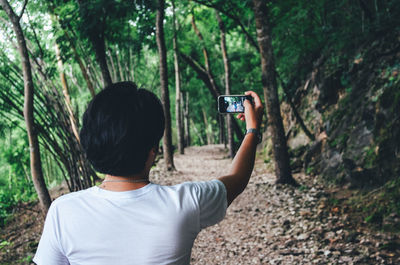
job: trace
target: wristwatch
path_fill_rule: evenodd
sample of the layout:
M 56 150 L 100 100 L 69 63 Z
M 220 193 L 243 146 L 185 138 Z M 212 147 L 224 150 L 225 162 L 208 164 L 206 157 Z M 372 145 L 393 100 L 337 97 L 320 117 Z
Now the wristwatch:
M 253 133 L 255 134 L 258 140 L 257 144 L 258 142 L 258 144 L 261 143 L 262 139 L 262 135 L 260 134 L 259 130 L 254 128 L 251 128 L 246 130 L 246 134 Z

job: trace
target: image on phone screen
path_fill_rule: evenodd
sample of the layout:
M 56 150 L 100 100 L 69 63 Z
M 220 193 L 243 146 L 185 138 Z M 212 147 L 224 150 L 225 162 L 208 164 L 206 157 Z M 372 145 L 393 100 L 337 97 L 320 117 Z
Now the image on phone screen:
M 219 104 L 218 108 L 220 113 L 243 113 L 244 111 L 244 107 L 243 102 L 246 98 L 243 96 L 221 96 L 220 95 L 218 104 Z

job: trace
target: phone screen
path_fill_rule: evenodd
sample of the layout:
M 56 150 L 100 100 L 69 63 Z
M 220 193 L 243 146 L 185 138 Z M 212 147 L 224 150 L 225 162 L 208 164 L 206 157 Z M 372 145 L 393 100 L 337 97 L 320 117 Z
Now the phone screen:
M 219 96 L 218 101 L 218 109 L 220 113 L 243 113 L 244 111 L 244 105 L 243 103 L 246 98 L 246 96 L 236 95 L 232 96 Z

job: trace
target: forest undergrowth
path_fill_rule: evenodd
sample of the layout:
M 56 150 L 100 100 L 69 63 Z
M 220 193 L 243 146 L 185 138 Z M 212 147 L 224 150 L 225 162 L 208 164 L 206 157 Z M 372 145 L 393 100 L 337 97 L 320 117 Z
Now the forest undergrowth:
M 354 210 L 348 202 L 355 192 L 324 185 L 319 178 L 296 173 L 295 178 L 301 185 L 296 188 L 284 185 L 274 185 L 275 177 L 262 159 L 258 157 L 252 177 L 247 188 L 228 209 L 225 219 L 221 223 L 203 230 L 196 240 L 193 248 L 191 264 L 400 264 L 400 235 L 394 232 L 377 230 L 369 226 L 363 216 L 354 214 Z M 14 214 L 0 233 L 0 264 L 30 264 L 40 238 L 43 221 L 37 203 L 23 203 L 14 209 Z M 150 180 L 155 183 L 171 185 L 185 181 L 205 180 L 212 179 L 227 173 L 230 163 L 223 145 L 209 145 L 207 146 L 185 148 L 185 155 L 175 155 L 174 159 L 177 171 L 172 173 L 165 171 L 162 159 L 152 171 Z M 59 186 L 51 190 L 52 199 L 68 191 L 65 186 Z

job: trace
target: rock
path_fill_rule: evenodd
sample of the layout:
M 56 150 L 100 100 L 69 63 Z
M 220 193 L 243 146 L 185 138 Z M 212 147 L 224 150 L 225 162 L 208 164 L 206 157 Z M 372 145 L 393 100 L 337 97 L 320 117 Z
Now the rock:
M 305 240 L 309 238 L 311 236 L 307 233 L 302 233 L 304 234 L 300 234 L 297 238 L 297 240 Z

